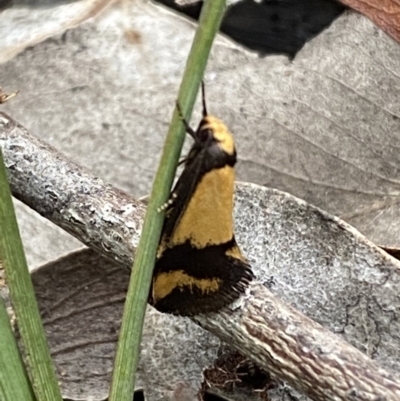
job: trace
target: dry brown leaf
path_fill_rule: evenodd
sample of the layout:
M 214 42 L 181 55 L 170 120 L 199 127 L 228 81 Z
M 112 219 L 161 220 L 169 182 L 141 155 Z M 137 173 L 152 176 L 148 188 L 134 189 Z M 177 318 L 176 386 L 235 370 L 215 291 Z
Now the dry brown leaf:
M 365 15 L 373 21 L 377 25 L 399 42 L 400 42 L 400 0 L 339 0 L 343 3 Z

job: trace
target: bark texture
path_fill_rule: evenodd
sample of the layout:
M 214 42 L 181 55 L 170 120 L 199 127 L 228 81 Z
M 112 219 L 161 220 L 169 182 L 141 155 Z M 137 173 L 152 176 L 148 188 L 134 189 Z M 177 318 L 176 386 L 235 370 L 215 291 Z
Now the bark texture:
M 400 385 L 398 379 L 381 368 L 373 361 L 335 335 L 279 299 L 261 284 L 253 284 L 249 295 L 245 300 L 243 305 L 234 312 L 222 312 L 211 317 L 203 317 L 196 319 L 202 326 L 224 340 L 232 344 L 259 365 L 269 370 L 273 376 L 288 382 L 298 390 L 306 394 L 315 400 L 383 400 L 400 400 Z
M 123 192 L 87 173 L 82 168 L 66 159 L 53 148 L 28 133 L 26 129 L 0 111 L 0 144 L 3 149 L 13 195 L 40 214 L 62 228 L 85 244 L 112 258 L 126 265 L 130 265 L 132 261 L 132 255 L 138 243 L 143 219 L 145 212 L 145 207 L 140 201 L 136 201 Z

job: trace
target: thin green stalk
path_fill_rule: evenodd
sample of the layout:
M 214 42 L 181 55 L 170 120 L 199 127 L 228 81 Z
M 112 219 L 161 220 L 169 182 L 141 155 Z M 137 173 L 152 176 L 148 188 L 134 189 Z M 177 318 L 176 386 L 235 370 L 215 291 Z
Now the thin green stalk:
M 4 300 L 0 297 L 0 400 L 5 401 L 14 401 L 18 400 L 29 401 L 35 401 L 36 399 L 33 392 L 14 336 L 6 309 Z
M 62 401 L 45 335 L 43 328 L 39 311 L 21 240 L 14 210 L 1 149 L 0 150 L 0 258 L 4 264 L 5 274 L 20 333 L 26 359 L 27 368 L 35 395 L 38 401 Z
M 145 312 L 151 281 L 157 248 L 164 218 L 164 214 L 156 211 L 168 199 L 185 136 L 185 130 L 178 112 L 175 108 L 158 170 L 155 178 L 139 244 L 137 249 L 127 296 L 115 360 L 109 401 L 132 401 L 135 382 L 135 374 L 140 354 L 140 345 Z M 179 92 L 178 101 L 184 115 L 187 119 L 191 115 L 195 100 L 203 77 L 213 40 L 219 29 L 226 6 L 226 0 L 206 0 L 203 5 L 198 27 L 188 59 Z

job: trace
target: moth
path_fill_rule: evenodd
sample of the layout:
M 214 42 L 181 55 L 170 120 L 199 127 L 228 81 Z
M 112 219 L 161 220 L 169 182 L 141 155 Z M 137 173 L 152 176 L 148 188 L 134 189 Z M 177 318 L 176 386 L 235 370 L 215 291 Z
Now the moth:
M 184 168 L 165 206 L 166 213 L 156 260 L 150 295 L 150 303 L 159 311 L 178 315 L 187 316 L 218 311 L 238 298 L 245 290 L 253 276 L 249 263 L 242 254 L 235 240 L 233 225 L 233 202 L 236 155 L 234 140 L 226 125 L 219 119 L 207 113 L 204 91 L 204 84 L 202 87 L 203 117 L 195 132 L 182 117 L 187 132 L 195 140 L 184 162 Z

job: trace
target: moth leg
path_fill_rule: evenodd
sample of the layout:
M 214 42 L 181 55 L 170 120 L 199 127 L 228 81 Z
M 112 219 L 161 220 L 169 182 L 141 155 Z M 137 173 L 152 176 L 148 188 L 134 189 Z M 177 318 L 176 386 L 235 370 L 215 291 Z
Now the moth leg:
M 196 138 L 196 133 L 190 126 L 184 117 L 180 106 L 178 102 L 177 101 L 176 105 L 178 112 L 182 121 L 185 126 L 186 132 L 190 134 L 195 140 Z
M 183 157 L 178 163 L 178 167 L 181 166 L 181 165 L 186 163 L 188 159 L 188 157 Z
M 159 213 L 165 210 L 174 203 L 175 199 L 177 198 L 177 194 L 173 192 L 172 192 L 170 196 L 170 197 L 167 202 L 166 202 L 158 208 L 157 207 L 157 212 Z

